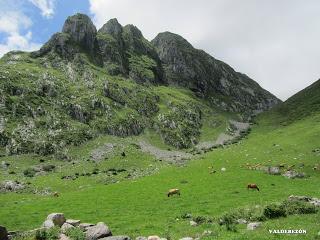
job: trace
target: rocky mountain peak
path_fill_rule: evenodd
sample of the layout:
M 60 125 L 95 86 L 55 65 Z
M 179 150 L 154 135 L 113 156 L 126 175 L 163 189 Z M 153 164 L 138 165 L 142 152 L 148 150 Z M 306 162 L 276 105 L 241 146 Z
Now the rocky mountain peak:
M 111 19 L 100 28 L 98 32 L 104 34 L 109 34 L 116 38 L 119 38 L 119 35 L 120 37 L 123 31 L 123 28 L 121 24 L 120 24 L 116 18 L 112 19 Z
M 63 33 L 67 33 L 70 34 L 71 38 L 74 42 L 87 49 L 92 50 L 94 49 L 96 38 L 97 31 L 96 28 L 89 17 L 86 15 L 78 13 L 78 14 L 68 17 L 64 24 L 62 31 Z
M 155 38 L 151 41 L 153 45 L 158 46 L 165 45 L 163 44 L 170 45 L 173 47 L 178 45 L 192 48 L 192 45 L 185 39 L 181 36 L 177 34 L 166 31 L 166 32 L 159 33 Z
M 143 35 L 141 31 L 135 26 L 131 24 L 127 24 L 129 25 L 124 26 L 124 29 L 126 33 L 127 34 L 132 37 L 135 38 L 139 38 L 137 39 L 143 38 Z

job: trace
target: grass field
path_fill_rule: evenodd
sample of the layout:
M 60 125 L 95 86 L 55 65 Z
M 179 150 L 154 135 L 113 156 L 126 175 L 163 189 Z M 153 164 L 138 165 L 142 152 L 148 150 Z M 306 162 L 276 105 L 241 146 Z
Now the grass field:
M 181 167 L 168 165 L 157 161 L 152 157 L 142 153 L 132 145 L 138 138 L 125 139 L 106 137 L 102 137 L 70 150 L 70 154 L 78 161 L 76 165 L 48 158 L 45 162 L 62 166 L 53 173 L 32 178 L 21 177 L 22 168 L 39 163 L 39 157 L 27 155 L 16 157 L 4 157 L 0 159 L 11 163 L 11 167 L 16 169 L 17 175 L 6 175 L 2 171 L 0 180 L 9 179 L 18 179 L 22 181 L 30 181 L 32 185 L 41 188 L 47 187 L 62 194 L 59 198 L 23 193 L 8 193 L 0 195 L 0 224 L 5 226 L 10 230 L 25 230 L 39 227 L 50 212 L 62 212 L 69 218 L 80 219 L 84 222 L 92 222 L 105 221 L 115 234 L 126 234 L 132 237 L 155 234 L 173 239 L 187 236 L 196 237 L 205 230 L 211 230 L 212 234 L 204 239 L 315 239 L 320 229 L 320 214 L 296 215 L 263 222 L 262 227 L 254 231 L 245 230 L 245 225 L 238 225 L 236 232 L 227 231 L 224 226 L 217 225 L 217 219 L 222 215 L 240 208 L 251 208 L 285 200 L 290 194 L 320 197 L 320 172 L 312 169 L 319 162 L 320 156 L 311 151 L 320 147 L 320 115 L 314 115 L 286 126 L 272 124 L 263 118 L 258 118 L 258 124 L 254 125 L 250 134 L 236 144 L 209 152 Z M 274 165 L 278 164 L 295 165 L 296 170 L 305 172 L 310 177 L 302 179 L 288 179 L 282 176 L 273 176 L 257 170 L 248 170 L 245 164 L 257 164 Z M 101 170 L 111 168 L 124 168 L 128 171 L 140 172 L 143 177 L 132 179 L 125 179 L 127 172 L 111 177 L 102 172 L 88 177 L 80 177 L 73 181 L 60 179 L 62 175 L 90 171 L 96 168 Z M 91 149 L 110 141 L 122 144 L 116 155 L 109 159 L 96 163 L 86 161 Z M 268 233 L 268 229 L 287 229 L 307 229 L 307 235 L 276 235 Z M 188 220 L 181 217 L 189 212 L 193 217 L 200 216 L 214 219 L 213 223 L 204 223 L 192 228 Z M 169 188 L 180 188 L 181 196 L 167 197 L 166 193 Z M 261 192 L 246 190 L 247 183 L 257 183 Z M 119 153 L 125 149 L 127 157 L 123 158 Z M 216 169 L 216 173 L 210 175 L 210 168 Z M 220 171 L 222 167 L 226 168 L 225 172 Z M 119 182 L 110 185 L 110 181 Z

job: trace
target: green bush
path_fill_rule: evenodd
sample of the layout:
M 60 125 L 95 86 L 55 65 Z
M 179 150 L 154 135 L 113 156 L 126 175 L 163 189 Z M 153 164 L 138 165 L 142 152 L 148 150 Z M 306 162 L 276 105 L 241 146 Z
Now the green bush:
M 283 207 L 282 205 L 276 204 L 272 203 L 274 204 L 271 204 L 267 205 L 264 209 L 263 215 L 267 218 L 271 219 L 273 218 L 286 217 L 286 211 Z
M 69 228 L 71 229 L 67 229 L 67 231 L 65 233 L 70 239 L 75 240 L 85 240 L 85 235 L 83 231 L 81 229 L 77 228 Z
M 287 215 L 298 214 L 305 214 L 316 213 L 317 211 L 316 207 L 313 205 L 307 202 L 299 201 L 284 201 L 282 204 L 282 208 L 284 208 L 287 214 Z
M 220 221 L 221 221 L 221 224 L 225 225 L 228 232 L 229 231 L 235 232 L 237 231 L 236 226 L 236 216 L 233 214 L 229 213 L 224 215 L 223 215 Z
M 49 172 L 54 170 L 55 169 L 55 165 L 45 165 L 43 166 L 42 167 L 43 171 Z
M 34 177 L 36 172 L 33 168 L 28 168 L 23 171 L 24 176 L 29 177 Z

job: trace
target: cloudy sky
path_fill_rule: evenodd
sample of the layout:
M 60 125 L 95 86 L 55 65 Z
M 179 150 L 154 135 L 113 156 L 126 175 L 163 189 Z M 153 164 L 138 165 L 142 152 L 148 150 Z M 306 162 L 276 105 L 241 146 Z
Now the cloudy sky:
M 146 38 L 150 40 L 154 38 L 158 32 L 169 31 L 177 33 L 183 36 L 197 48 L 203 49 L 215 57 L 228 63 L 236 70 L 245 73 L 254 79 L 262 86 L 283 100 L 320 78 L 320 46 L 320 0 L 314 0 L 303 1 L 299 0 L 202 0 L 62 0 L 0 0 L 0 57 L 7 51 L 17 49 L 30 51 L 40 47 L 55 32 L 60 31 L 66 17 L 77 12 L 87 13 L 99 29 L 110 18 L 118 18 L 119 22 L 124 25 L 130 23 L 136 25 L 143 33 Z

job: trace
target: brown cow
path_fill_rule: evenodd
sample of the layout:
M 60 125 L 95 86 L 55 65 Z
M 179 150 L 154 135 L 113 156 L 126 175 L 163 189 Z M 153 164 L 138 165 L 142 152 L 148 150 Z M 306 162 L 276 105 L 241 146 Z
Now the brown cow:
M 180 196 L 180 190 L 178 189 L 170 189 L 167 194 L 168 198 L 169 197 L 176 194 Z
M 248 191 L 250 189 L 257 189 L 259 192 L 259 189 L 257 185 L 255 184 L 248 184 L 247 187 Z

